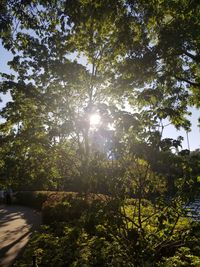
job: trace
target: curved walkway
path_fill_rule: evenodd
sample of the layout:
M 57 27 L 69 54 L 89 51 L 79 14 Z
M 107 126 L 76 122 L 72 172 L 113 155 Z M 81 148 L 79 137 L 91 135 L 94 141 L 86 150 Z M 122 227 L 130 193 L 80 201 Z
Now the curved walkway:
M 29 208 L 15 205 L 11 206 L 4 205 L 0 205 L 0 267 L 7 267 L 12 265 L 19 254 L 23 249 L 29 240 L 31 232 L 37 229 L 41 223 L 41 215 L 40 213 Z

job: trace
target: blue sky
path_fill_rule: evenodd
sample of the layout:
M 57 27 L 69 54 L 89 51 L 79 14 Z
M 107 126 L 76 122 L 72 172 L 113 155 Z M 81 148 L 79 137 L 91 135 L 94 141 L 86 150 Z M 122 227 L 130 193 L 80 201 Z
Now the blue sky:
M 192 124 L 191 131 L 188 135 L 189 139 L 190 149 L 193 150 L 199 148 L 200 150 L 200 128 L 196 125 L 198 125 L 198 119 L 200 116 L 200 110 L 198 110 L 194 108 L 190 108 L 191 113 L 192 111 L 192 117 L 191 115 L 190 120 Z M 184 137 L 183 146 L 184 149 L 188 149 L 187 139 L 187 135 L 185 131 L 183 130 L 177 131 L 171 124 L 164 129 L 163 136 L 164 138 L 168 137 L 176 139 L 180 135 Z M 12 59 L 12 54 L 7 52 L 2 46 L 1 42 L 0 44 L 0 72 L 3 72 L 10 73 L 9 67 L 7 66 L 7 62 Z M 0 104 L 0 110 L 4 105 L 5 107 L 6 102 L 10 100 L 10 99 L 9 95 L 2 95 L 1 93 L 0 97 L 2 101 Z

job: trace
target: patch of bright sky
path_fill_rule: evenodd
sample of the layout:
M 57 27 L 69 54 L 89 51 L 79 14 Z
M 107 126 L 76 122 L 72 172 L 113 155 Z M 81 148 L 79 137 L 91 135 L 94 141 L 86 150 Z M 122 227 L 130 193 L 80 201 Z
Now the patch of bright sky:
M 169 125 L 166 127 L 165 128 L 163 132 L 163 138 L 172 138 L 177 139 L 178 136 L 182 136 L 184 139 L 182 143 L 182 148 L 184 149 L 188 149 L 190 148 L 191 151 L 196 149 L 200 149 L 200 127 L 198 127 L 198 118 L 200 118 L 200 110 L 195 109 L 197 108 L 191 108 L 190 106 L 189 111 L 193 114 L 189 117 L 188 117 L 192 125 L 191 127 L 191 131 L 187 133 L 185 130 L 177 130 L 173 125 Z M 188 136 L 188 141 L 187 139 L 187 134 Z M 189 141 L 189 146 L 188 148 L 188 143 Z
M 191 113 L 192 111 L 192 117 L 191 115 L 190 120 L 192 125 L 191 128 L 191 132 L 188 133 L 190 149 L 194 150 L 198 148 L 200 149 L 200 129 L 198 126 L 198 119 L 200 116 L 200 110 L 198 110 L 194 108 L 190 108 Z M 176 130 L 172 125 L 168 125 L 170 126 L 165 127 L 163 134 L 163 138 L 172 138 L 176 139 L 179 136 L 183 136 L 184 140 L 182 144 L 183 145 L 183 149 L 188 149 L 187 134 L 184 130 Z M 0 72 L 4 72 L 8 74 L 11 74 L 12 72 L 7 64 L 8 61 L 12 59 L 12 53 L 11 53 L 4 49 L 1 43 L 0 44 Z M 12 100 L 10 95 L 8 94 L 4 95 L 0 93 L 0 98 L 3 102 L 0 102 L 0 109 L 4 107 L 5 106 L 7 102 Z M 78 59 L 76 54 L 73 55 L 69 57 L 73 60 L 77 58 L 77 62 L 83 65 L 87 65 L 86 59 L 80 55 Z M 88 69 L 90 69 L 90 67 L 88 64 Z
M 4 49 L 1 42 L 0 43 L 0 74 L 1 72 L 3 73 L 12 74 L 12 72 L 7 64 L 7 62 L 11 60 L 13 56 L 12 57 L 12 53 L 9 52 Z M 0 102 L 0 109 L 5 106 L 6 102 L 11 101 L 11 96 L 8 94 L 5 95 L 5 94 L 0 93 L 0 100 L 3 102 Z

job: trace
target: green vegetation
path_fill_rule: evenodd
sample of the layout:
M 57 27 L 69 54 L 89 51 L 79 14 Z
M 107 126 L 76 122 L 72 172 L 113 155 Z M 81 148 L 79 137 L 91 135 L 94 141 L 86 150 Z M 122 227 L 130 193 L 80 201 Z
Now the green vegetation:
M 15 266 L 31 266 L 32 256 L 36 256 L 38 266 L 133 266 L 137 267 L 160 266 L 200 266 L 199 231 L 199 223 L 186 218 L 185 205 L 199 196 L 200 168 L 200 151 L 181 150 L 183 138 L 163 138 L 163 132 L 168 124 L 172 124 L 178 129 L 190 130 L 190 122 L 187 117 L 189 106 L 200 107 L 200 74 L 199 70 L 200 56 L 200 4 L 194 0 L 156 0 L 152 2 L 145 0 L 42 0 L 23 1 L 3 0 L 0 4 L 0 36 L 3 47 L 14 55 L 8 64 L 11 72 L 1 73 L 0 93 L 10 94 L 12 99 L 0 111 L 0 187 L 11 187 L 18 192 L 16 198 L 18 202 L 42 210 L 44 224 L 39 232 L 33 234 L 32 240 Z
M 141 200 L 140 213 L 135 209 L 137 200 L 129 199 L 122 201 L 118 199 L 101 195 L 92 195 L 83 196 L 72 193 L 52 193 L 43 206 L 43 219 L 45 224 L 40 231 L 34 234 L 31 241 L 25 251 L 22 258 L 14 266 L 28 266 L 31 264 L 33 255 L 36 256 L 38 266 L 147 266 L 198 266 L 200 253 L 199 242 L 199 237 L 200 233 L 199 224 L 182 217 L 178 219 L 177 202 L 172 206 L 155 206 L 151 203 L 144 200 Z M 139 215 L 141 220 L 141 228 L 139 224 Z

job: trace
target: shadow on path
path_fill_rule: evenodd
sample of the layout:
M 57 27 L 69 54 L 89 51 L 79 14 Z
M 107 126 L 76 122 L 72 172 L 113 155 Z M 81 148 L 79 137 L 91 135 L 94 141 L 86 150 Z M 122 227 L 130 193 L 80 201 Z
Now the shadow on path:
M 28 232 L 26 233 L 16 240 L 8 245 L 2 248 L 1 247 L 0 254 L 0 258 L 2 258 L 11 248 L 17 244 L 22 240 L 28 236 L 29 234 L 30 236 L 30 232 Z
M 7 267 L 12 265 L 17 257 L 21 252 L 29 240 L 31 232 L 35 230 L 40 226 L 41 222 L 41 214 L 38 212 L 26 207 L 18 206 L 11 206 L 1 205 L 0 208 L 0 267 Z

